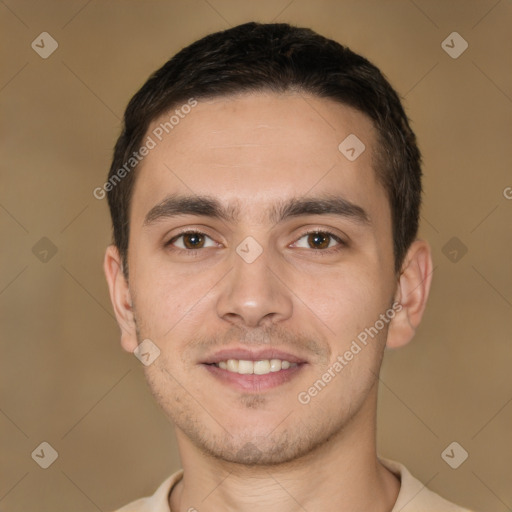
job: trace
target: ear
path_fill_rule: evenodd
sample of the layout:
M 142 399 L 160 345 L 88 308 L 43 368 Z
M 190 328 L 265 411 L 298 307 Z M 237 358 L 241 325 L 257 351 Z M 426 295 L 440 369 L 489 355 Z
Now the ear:
M 421 240 L 417 240 L 411 244 L 404 260 L 394 300 L 402 306 L 390 323 L 388 333 L 387 348 L 396 348 L 406 345 L 414 336 L 416 329 L 421 321 L 428 297 L 432 278 L 433 267 L 430 248 L 427 242 Z
M 104 270 L 109 289 L 111 300 L 118 324 L 121 330 L 121 344 L 124 350 L 131 353 L 136 349 L 138 345 L 135 320 L 134 320 L 132 300 L 128 284 L 123 272 L 122 261 L 118 249 L 113 244 L 107 248 L 104 260 Z

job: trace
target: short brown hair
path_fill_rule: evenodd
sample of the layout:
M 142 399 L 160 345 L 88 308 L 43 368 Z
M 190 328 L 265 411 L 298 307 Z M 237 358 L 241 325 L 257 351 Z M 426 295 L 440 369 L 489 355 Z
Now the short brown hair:
M 263 24 L 251 22 L 209 35 L 184 48 L 153 74 L 133 97 L 126 108 L 122 132 L 117 141 L 109 174 L 109 181 L 115 175 L 141 145 L 150 123 L 176 106 L 191 98 L 202 99 L 253 91 L 266 91 L 283 92 L 293 90 L 335 100 L 355 108 L 372 119 L 379 137 L 377 176 L 387 193 L 392 213 L 395 272 L 400 270 L 407 250 L 417 235 L 421 197 L 421 156 L 408 120 L 397 94 L 376 66 L 363 57 L 333 40 L 324 37 L 307 28 L 294 27 L 288 24 Z M 124 273 L 128 276 L 127 261 L 130 207 L 135 179 L 135 168 L 109 189 L 107 196 L 113 224 L 113 241 L 121 255 Z

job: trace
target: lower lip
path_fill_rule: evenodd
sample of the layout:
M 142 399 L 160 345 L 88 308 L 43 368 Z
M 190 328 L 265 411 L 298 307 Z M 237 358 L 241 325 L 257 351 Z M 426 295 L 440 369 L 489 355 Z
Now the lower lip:
M 305 363 L 301 363 L 293 367 L 283 370 L 262 375 L 252 374 L 239 374 L 222 369 L 214 365 L 206 364 L 202 364 L 213 377 L 238 390 L 246 392 L 260 392 L 266 390 L 271 389 L 290 381 L 293 378 L 301 371 Z

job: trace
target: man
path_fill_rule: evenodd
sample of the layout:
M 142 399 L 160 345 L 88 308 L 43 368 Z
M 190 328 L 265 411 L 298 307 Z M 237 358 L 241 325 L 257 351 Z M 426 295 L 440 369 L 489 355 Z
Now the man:
M 399 463 L 377 457 L 375 424 L 379 371 L 385 347 L 397 348 L 409 342 L 420 322 L 430 289 L 432 266 L 429 244 L 416 238 L 421 194 L 420 152 L 397 95 L 375 66 L 346 48 L 307 29 L 281 24 L 248 23 L 204 38 L 181 51 L 152 76 L 129 103 L 106 185 L 115 241 L 106 251 L 105 271 L 124 349 L 141 358 L 151 391 L 175 427 L 183 469 L 163 482 L 154 495 L 123 507 L 120 511 L 309 511 L 436 512 L 464 510 L 428 490 Z

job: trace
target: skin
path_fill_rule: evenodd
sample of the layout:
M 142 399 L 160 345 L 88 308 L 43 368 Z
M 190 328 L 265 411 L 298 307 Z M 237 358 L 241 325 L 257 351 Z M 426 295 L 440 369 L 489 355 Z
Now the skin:
M 397 348 L 409 342 L 420 322 L 430 287 L 432 265 L 429 244 L 418 239 L 411 245 L 399 276 L 394 273 L 391 215 L 387 196 L 373 169 L 377 135 L 371 121 L 360 112 L 333 101 L 294 93 L 278 94 L 261 92 L 202 101 L 149 153 L 138 170 L 130 214 L 129 283 L 123 275 L 120 256 L 113 245 L 107 249 L 104 267 L 124 349 L 131 353 L 143 339 L 150 338 L 162 353 L 144 372 L 154 396 L 175 427 L 185 477 L 170 494 L 172 511 L 257 511 L 391 511 L 401 486 L 397 478 L 380 464 L 376 456 L 376 414 L 378 375 L 385 347 Z M 236 346 L 277 347 L 307 360 L 293 379 L 272 389 L 244 391 L 228 386 L 210 374 L 201 362 L 216 350 Z M 338 195 L 366 210 L 370 222 L 364 224 L 351 217 L 311 214 L 274 223 L 266 216 L 272 204 L 292 197 L 319 196 L 324 193 Z M 170 194 L 212 195 L 225 205 L 239 206 L 241 215 L 236 223 L 188 214 L 144 224 L 146 214 Z M 364 329 L 373 325 L 395 300 L 403 306 L 390 322 L 306 405 L 296 399 L 326 372 Z M 349 134 L 356 134 L 367 147 L 352 163 L 337 148 Z M 248 235 L 256 239 L 264 252 L 249 264 L 235 250 Z M 205 233 L 204 246 L 190 255 L 190 237 L 175 238 L 184 227 Z M 346 245 L 328 237 L 325 246 L 304 234 L 311 229 L 334 232 Z M 340 249 L 322 255 L 319 246 Z M 155 121 L 148 133 L 166 117 Z

